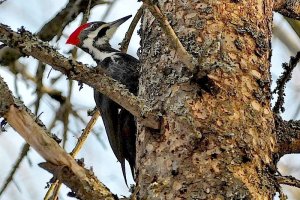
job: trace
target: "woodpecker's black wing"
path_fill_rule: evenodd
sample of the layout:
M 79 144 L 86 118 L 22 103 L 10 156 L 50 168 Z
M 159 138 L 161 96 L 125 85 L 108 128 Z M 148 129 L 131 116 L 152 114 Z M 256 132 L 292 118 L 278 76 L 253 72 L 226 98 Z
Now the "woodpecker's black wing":
M 101 114 L 109 141 L 114 153 L 121 165 L 122 170 L 125 181 L 127 185 L 125 170 L 125 159 L 129 162 L 131 169 L 133 177 L 134 177 L 135 160 L 136 151 L 135 147 L 136 135 L 136 122 L 134 116 L 122 107 L 105 96 L 96 91 L 94 91 L 95 102 L 101 113 Z M 127 54 L 116 52 L 113 56 L 105 58 L 98 67 L 101 67 L 105 69 L 107 75 L 117 80 L 121 83 L 126 86 L 128 90 L 137 96 L 138 86 L 139 70 L 140 66 L 139 61 L 133 57 Z
M 122 171 L 125 180 L 126 186 L 127 184 L 127 180 L 125 174 L 125 157 L 123 154 L 123 148 L 121 142 L 122 138 L 120 134 L 118 132 L 119 127 L 118 126 L 119 116 L 119 112 L 120 106 L 116 103 L 100 93 L 98 91 L 94 90 L 94 99 L 98 109 L 99 109 L 106 131 L 109 142 L 112 149 L 114 153 L 121 165 Z
M 121 141 L 123 150 L 123 154 L 125 158 L 128 162 L 130 166 L 132 175 L 134 177 L 135 162 L 136 154 L 136 134 L 135 134 L 137 131 L 136 126 L 136 122 L 133 115 L 131 114 L 126 110 L 122 108 L 120 111 L 119 116 L 119 125 L 118 129 L 119 129 L 118 133 L 121 133 L 121 139 L 125 140 L 126 141 Z
M 136 95 L 137 95 L 138 89 L 139 72 L 140 68 L 140 61 L 135 58 L 127 54 L 119 52 L 115 52 L 113 56 L 105 58 L 101 63 L 102 65 L 106 70 L 106 74 L 123 84 L 132 93 Z

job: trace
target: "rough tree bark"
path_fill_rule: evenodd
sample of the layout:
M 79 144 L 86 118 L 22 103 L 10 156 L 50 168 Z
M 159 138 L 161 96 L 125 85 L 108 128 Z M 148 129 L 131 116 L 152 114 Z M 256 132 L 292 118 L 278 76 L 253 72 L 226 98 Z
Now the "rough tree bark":
M 142 19 L 141 38 L 142 36 L 140 58 L 143 64 L 140 83 L 140 95 L 156 108 L 161 110 L 164 115 L 162 130 L 158 133 L 144 127 L 140 127 L 138 138 L 138 170 L 137 183 L 140 199 L 157 199 L 272 199 L 276 191 L 273 177 L 276 167 L 272 157 L 276 152 L 276 141 L 274 131 L 275 126 L 270 104 L 270 48 L 272 17 L 272 0 L 222 1 L 174 1 L 158 1 L 158 6 L 168 19 L 184 46 L 199 62 L 198 69 L 200 75 L 203 70 L 213 71 L 207 76 L 198 80 L 196 76 L 191 80 L 189 74 L 173 49 L 168 47 L 169 41 L 153 16 L 147 11 Z

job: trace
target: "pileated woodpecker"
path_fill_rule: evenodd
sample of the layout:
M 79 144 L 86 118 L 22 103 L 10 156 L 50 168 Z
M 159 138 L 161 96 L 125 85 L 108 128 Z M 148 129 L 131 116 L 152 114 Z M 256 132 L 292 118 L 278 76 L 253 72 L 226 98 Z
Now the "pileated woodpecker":
M 119 26 L 132 16 L 130 15 L 109 23 L 102 22 L 100 21 L 87 23 L 80 26 L 71 34 L 66 43 L 75 45 L 91 55 L 98 65 L 97 67 L 104 67 L 106 74 L 118 81 L 127 87 L 131 93 L 137 95 L 138 89 L 138 82 L 140 65 L 139 60 L 127 54 L 121 52 L 111 47 L 109 41 Z M 125 171 L 125 159 L 128 161 L 131 168 L 132 175 L 134 175 L 136 151 L 135 147 L 136 135 L 136 122 L 134 116 L 126 110 L 116 103 L 96 90 L 94 88 L 94 96 L 95 102 L 101 114 L 108 138 L 112 149 L 116 157 L 121 164 L 122 172 L 127 185 L 127 181 Z

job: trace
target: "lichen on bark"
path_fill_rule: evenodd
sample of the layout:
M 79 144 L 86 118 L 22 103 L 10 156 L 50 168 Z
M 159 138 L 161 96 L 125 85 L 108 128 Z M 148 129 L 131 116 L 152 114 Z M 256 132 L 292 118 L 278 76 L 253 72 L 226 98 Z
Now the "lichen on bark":
M 276 142 L 274 134 L 274 122 L 270 102 L 270 49 L 272 14 L 272 0 L 262 1 L 255 0 L 243 1 L 184 1 L 170 0 L 168 1 L 158 1 L 158 6 L 167 17 L 181 42 L 188 52 L 198 60 L 199 72 L 196 77 L 208 76 L 219 89 L 217 94 L 206 93 L 191 77 L 191 73 L 186 73 L 185 67 L 174 50 L 169 48 L 168 39 L 150 12 L 146 11 L 142 19 L 141 32 L 141 47 L 140 58 L 143 64 L 140 82 L 140 90 L 139 95 L 146 100 L 148 104 L 161 111 L 164 119 L 160 135 L 142 126 L 139 130 L 137 151 L 138 169 L 137 183 L 140 198 L 157 199 L 271 199 L 274 195 L 276 190 L 271 178 L 275 171 L 275 165 L 272 160 Z

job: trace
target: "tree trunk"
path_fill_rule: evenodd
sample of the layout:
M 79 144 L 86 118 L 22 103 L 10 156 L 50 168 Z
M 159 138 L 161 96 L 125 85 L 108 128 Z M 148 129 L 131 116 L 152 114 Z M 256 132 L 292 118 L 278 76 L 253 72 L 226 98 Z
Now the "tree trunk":
M 169 41 L 157 22 L 147 9 L 142 19 L 141 36 L 141 49 L 140 58 L 142 62 L 140 85 L 140 96 L 156 109 L 160 110 L 163 115 L 161 132 L 157 132 L 141 126 L 138 133 L 137 152 L 137 176 L 138 198 L 144 199 L 272 199 L 277 191 L 272 176 L 275 172 L 275 162 L 273 156 L 276 149 L 276 142 L 274 132 L 274 122 L 270 102 L 270 71 L 272 11 L 272 0 L 249 0 L 245 1 L 233 0 L 205 0 L 201 1 L 173 0 L 166 1 L 158 0 L 158 6 L 167 17 L 171 25 L 185 48 L 198 60 L 199 76 L 192 78 L 172 48 L 169 48 Z

